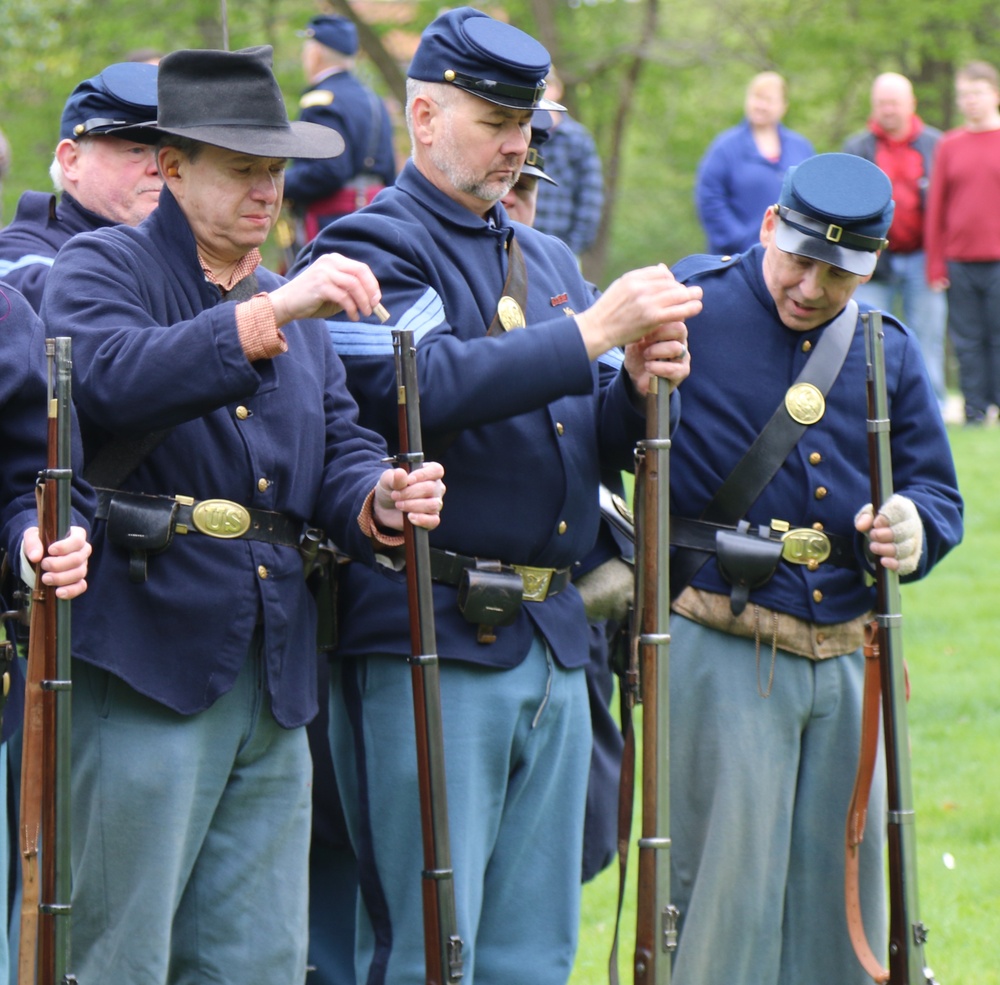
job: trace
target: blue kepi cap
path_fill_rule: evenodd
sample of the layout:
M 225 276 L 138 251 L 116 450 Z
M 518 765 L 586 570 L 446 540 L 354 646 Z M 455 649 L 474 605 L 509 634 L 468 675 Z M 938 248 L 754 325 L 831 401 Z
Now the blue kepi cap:
M 563 106 L 544 98 L 546 79 L 551 63 L 549 53 L 542 44 L 522 31 L 470 7 L 461 7 L 442 14 L 425 29 L 407 74 L 410 78 L 430 82 L 449 83 L 495 104 L 516 109 L 565 110 Z
M 125 62 L 110 65 L 97 75 L 78 84 L 65 104 L 60 125 L 60 139 L 78 139 L 84 136 L 105 134 L 116 128 L 136 125 L 155 120 L 157 115 L 157 66 L 145 63 Z
M 537 110 L 532 114 L 531 127 L 531 138 L 525 161 L 521 170 L 521 174 L 535 177 L 557 186 L 558 182 L 544 171 L 544 159 L 541 149 L 544 144 L 549 138 L 552 125 L 552 116 L 547 110 Z
M 305 30 L 298 32 L 300 36 L 313 39 L 327 47 L 349 56 L 353 56 L 357 52 L 359 45 L 357 28 L 353 21 L 346 17 L 337 15 L 321 15 L 311 18 Z
M 891 182 L 882 170 L 865 158 L 843 153 L 828 153 L 815 156 L 787 170 L 779 201 L 775 245 L 783 251 L 816 259 L 864 277 L 874 272 L 878 252 L 889 244 L 886 238 L 894 213 Z

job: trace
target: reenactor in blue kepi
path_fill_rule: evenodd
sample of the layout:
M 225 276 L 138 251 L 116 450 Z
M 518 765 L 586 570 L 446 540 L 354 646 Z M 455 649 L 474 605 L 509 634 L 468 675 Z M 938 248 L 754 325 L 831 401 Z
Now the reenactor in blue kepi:
M 335 158 L 316 160 L 293 160 L 286 174 L 285 197 L 302 226 L 300 237 L 302 243 L 308 242 L 329 222 L 370 202 L 381 189 L 393 182 L 396 172 L 391 120 L 384 101 L 353 73 L 359 45 L 357 27 L 347 16 L 321 15 L 311 19 L 303 32 L 302 65 L 310 86 L 299 99 L 299 120 L 330 127 L 343 136 L 345 152 Z
M 112 133 L 115 129 L 155 120 L 157 66 L 130 62 L 113 64 L 77 85 L 65 103 L 50 173 L 56 194 L 26 190 L 19 199 L 14 219 L 0 234 L 0 277 L 23 294 L 38 312 L 46 280 L 58 249 L 76 233 L 121 223 L 135 226 L 157 207 L 162 183 L 150 145 Z
M 598 490 L 602 469 L 630 469 L 634 444 L 645 428 L 643 399 L 653 374 L 663 378 L 663 392 L 688 375 L 685 319 L 700 311 L 700 288 L 682 288 L 663 264 L 626 273 L 595 300 L 568 246 L 509 219 L 499 201 L 517 181 L 527 155 L 533 110 L 551 107 L 544 94 L 550 59 L 544 47 L 523 31 L 464 6 L 441 15 L 426 28 L 408 71 L 406 111 L 414 153 L 394 183 L 365 208 L 326 227 L 300 261 L 347 253 L 368 264 L 378 279 L 391 322 L 329 323 L 364 423 L 398 445 L 392 328 L 414 331 L 425 448 L 447 468 L 449 506 L 430 538 L 457 927 L 464 948 L 466 980 L 515 985 L 562 985 L 570 974 L 578 932 L 583 821 L 592 743 L 585 673 L 589 633 L 583 602 L 570 576 L 595 543 L 599 524 Z M 347 564 L 341 588 L 345 619 L 331 677 L 331 744 L 351 838 L 359 859 L 360 897 L 356 965 L 359 981 L 397 983 L 424 980 L 419 803 L 410 676 L 410 636 L 404 580 Z
M 869 576 L 879 564 L 908 582 L 925 576 L 962 538 L 962 508 L 949 443 L 917 338 L 887 314 L 883 318 L 893 496 L 873 496 L 866 394 L 869 372 L 865 320 L 874 317 L 851 296 L 872 275 L 893 217 L 892 185 L 876 164 L 848 154 L 821 154 L 789 170 L 778 199 L 761 217 L 760 243 L 739 256 L 689 256 L 674 267 L 678 280 L 703 288 L 705 310 L 690 322 L 689 344 L 695 368 L 683 389 L 683 414 L 671 444 L 672 570 L 670 737 L 672 903 L 680 909 L 679 944 L 672 974 L 676 985 L 872 982 L 853 951 L 845 903 L 845 830 L 862 732 L 864 637 L 878 598 Z M 860 899 L 869 941 L 885 943 L 886 771 L 881 768 L 871 789 L 868 832 L 860 845 Z

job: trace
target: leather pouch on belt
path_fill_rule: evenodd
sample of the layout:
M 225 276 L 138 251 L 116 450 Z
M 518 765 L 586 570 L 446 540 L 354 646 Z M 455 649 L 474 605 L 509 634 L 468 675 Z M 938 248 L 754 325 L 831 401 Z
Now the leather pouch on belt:
M 768 538 L 766 528 L 762 535 L 750 534 L 748 521 L 740 521 L 736 531 L 722 530 L 716 532 L 716 548 L 718 569 L 723 577 L 732 587 L 730 605 L 732 613 L 737 616 L 745 609 L 750 591 L 767 583 L 773 575 L 782 556 L 783 543 Z
M 458 608 L 466 620 L 479 626 L 479 642 L 495 642 L 494 627 L 510 625 L 514 622 L 523 603 L 524 584 L 521 575 L 516 572 L 492 570 L 470 567 L 463 570 L 458 587 Z
M 171 500 L 149 497 L 147 502 L 135 497 L 121 498 L 113 495 L 109 506 L 106 530 L 106 537 L 109 542 L 129 552 L 129 577 L 131 582 L 139 584 L 147 579 L 147 556 L 163 551 L 170 545 L 174 532 L 174 522 L 178 504 Z

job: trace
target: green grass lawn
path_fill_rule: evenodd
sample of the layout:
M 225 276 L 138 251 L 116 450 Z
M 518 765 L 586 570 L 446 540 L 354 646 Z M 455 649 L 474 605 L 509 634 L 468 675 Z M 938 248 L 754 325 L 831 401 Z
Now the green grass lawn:
M 924 582 L 903 587 L 904 645 L 913 688 L 909 711 L 921 918 L 931 932 L 924 953 L 940 985 L 1000 985 L 1000 604 L 1000 428 L 970 429 L 955 427 L 949 430 L 966 507 L 965 540 Z M 617 902 L 617 865 L 584 887 L 580 945 L 570 985 L 601 985 L 605 984 Z M 626 894 L 620 955 L 621 981 L 630 983 L 634 941 L 635 849 L 629 859 L 630 881 Z

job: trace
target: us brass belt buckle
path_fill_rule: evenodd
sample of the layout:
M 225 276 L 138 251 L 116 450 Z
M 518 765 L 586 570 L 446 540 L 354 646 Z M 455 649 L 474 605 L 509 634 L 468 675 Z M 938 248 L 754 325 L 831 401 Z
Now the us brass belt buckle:
M 198 531 L 209 536 L 225 539 L 239 538 L 249 530 L 251 522 L 249 511 L 240 504 L 222 499 L 201 500 L 193 509 L 192 522 Z
M 831 553 L 831 544 L 829 538 L 824 532 L 809 528 L 794 528 L 787 531 L 782 535 L 781 540 L 783 545 L 782 554 L 783 559 L 791 563 L 809 566 L 809 570 L 814 570 L 824 561 L 828 559 Z
M 511 565 L 521 576 L 524 584 L 523 595 L 524 600 L 537 602 L 544 601 L 547 595 L 554 571 L 550 568 L 539 568 L 517 565 Z

